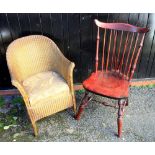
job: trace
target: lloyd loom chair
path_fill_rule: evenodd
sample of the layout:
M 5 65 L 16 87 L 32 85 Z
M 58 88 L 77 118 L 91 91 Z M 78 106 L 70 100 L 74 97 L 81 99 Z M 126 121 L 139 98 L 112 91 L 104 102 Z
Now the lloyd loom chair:
M 93 98 L 94 94 L 100 95 L 106 97 L 118 100 L 118 116 L 117 120 L 118 128 L 118 136 L 121 137 L 122 133 L 122 120 L 124 109 L 128 104 L 128 98 L 130 82 L 133 76 L 136 66 L 137 61 L 140 54 L 141 48 L 142 48 L 145 35 L 148 30 L 147 28 L 142 28 L 134 26 L 129 24 L 121 23 L 105 23 L 95 20 L 95 24 L 97 25 L 97 36 L 96 55 L 96 59 L 95 72 L 92 73 L 90 77 L 83 82 L 83 86 L 86 90 L 77 114 L 75 119 L 79 120 L 82 113 L 84 109 L 87 105 L 89 101 Z M 100 52 L 102 56 L 100 62 L 99 60 Z M 101 36 L 101 32 L 104 32 L 102 38 Z M 101 62 L 101 67 L 97 65 Z M 108 104 L 103 102 L 103 105 L 108 105 Z M 103 46 L 100 45 L 103 44 Z
M 55 43 L 50 39 L 44 36 L 38 35 L 33 35 L 21 38 L 20 38 L 12 42 L 9 46 L 7 50 L 7 61 L 11 77 L 12 83 L 15 87 L 17 87 L 21 94 L 25 102 L 28 113 L 33 127 L 35 136 L 38 134 L 36 123 L 40 119 L 73 106 L 75 113 L 76 111 L 76 106 L 74 93 L 73 86 L 73 69 L 75 65 L 63 56 L 63 55 Z

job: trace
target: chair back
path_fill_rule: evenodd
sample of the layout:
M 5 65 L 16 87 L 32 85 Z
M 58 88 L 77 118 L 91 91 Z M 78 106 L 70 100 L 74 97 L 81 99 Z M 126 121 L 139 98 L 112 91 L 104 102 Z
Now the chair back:
M 131 80 L 133 76 L 136 66 L 139 55 L 143 45 L 145 34 L 150 30 L 147 28 L 143 28 L 135 26 L 125 23 L 105 23 L 98 21 L 100 20 L 94 19 L 95 23 L 97 26 L 97 30 L 96 55 L 95 62 L 96 60 L 95 68 L 96 74 L 99 69 L 99 62 L 101 63 L 101 67 L 100 67 L 103 73 L 104 72 L 113 71 L 118 73 L 124 78 L 128 80 Z
M 34 74 L 46 71 L 55 70 L 57 63 L 54 62 L 59 60 L 57 60 L 57 55 L 61 53 L 56 44 L 50 39 L 44 36 L 40 35 L 31 35 L 29 36 L 23 37 L 18 39 L 14 41 L 8 46 L 6 55 L 7 59 L 7 63 L 9 68 L 10 74 L 12 79 L 14 79 L 20 82 L 24 80 L 30 76 L 34 75 Z

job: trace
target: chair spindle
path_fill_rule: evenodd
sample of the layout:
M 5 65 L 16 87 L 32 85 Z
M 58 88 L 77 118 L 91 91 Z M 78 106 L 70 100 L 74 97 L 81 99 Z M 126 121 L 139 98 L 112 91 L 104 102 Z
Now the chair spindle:
M 139 36 L 139 34 L 138 32 L 136 39 L 136 40 L 132 54 L 129 67 L 128 68 L 127 77 L 129 77 L 129 74 L 131 70 L 131 67 L 134 56 L 136 49 L 137 44 Z
M 125 43 L 123 52 L 121 61 L 119 67 L 119 69 L 120 73 L 123 65 L 124 60 L 123 62 L 125 54 L 128 43 L 129 36 L 129 32 L 128 31 Z
M 111 63 L 111 68 L 112 68 L 112 65 L 114 66 L 115 69 L 115 64 L 114 61 L 115 61 L 116 53 L 115 52 L 116 52 L 116 40 L 117 40 L 117 31 L 116 30 L 114 30 L 114 46 L 113 46 L 113 53 L 112 53 L 112 63 Z M 114 64 L 114 65 L 113 65 Z
M 97 39 L 96 52 L 96 59 L 95 57 L 96 63 L 96 72 L 97 74 L 98 66 L 98 58 L 99 44 L 100 37 L 99 34 L 99 28 L 98 26 Z
M 121 33 L 121 37 L 118 51 L 117 60 L 116 66 L 117 65 L 116 69 L 118 70 L 119 59 L 121 48 L 123 35 L 123 30 Z
M 124 71 L 124 75 L 125 75 L 127 67 L 127 66 L 129 59 L 131 49 L 133 42 L 133 40 L 135 33 L 132 33 L 131 41 L 130 44 L 128 52 L 126 61 Z
M 104 58 L 105 46 L 106 34 L 106 30 L 105 28 L 104 34 L 103 47 L 102 60 L 102 73 L 104 69 Z
M 106 71 L 107 73 L 109 62 L 109 57 L 111 45 L 112 32 L 112 29 L 110 32 L 110 36 L 108 49 L 107 59 L 106 66 Z
M 138 49 L 138 51 L 135 59 L 131 73 L 129 80 L 132 79 L 134 72 L 136 68 L 136 66 L 140 52 L 142 48 L 144 40 L 145 34 L 146 33 L 144 33 L 141 40 L 140 45 Z

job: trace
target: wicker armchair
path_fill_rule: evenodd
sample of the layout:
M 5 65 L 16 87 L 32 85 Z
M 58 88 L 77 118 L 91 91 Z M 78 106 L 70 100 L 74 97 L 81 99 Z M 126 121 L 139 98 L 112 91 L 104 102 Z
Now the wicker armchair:
M 7 50 L 7 54 L 6 54 L 8 66 L 10 72 L 12 83 L 20 92 L 24 100 L 34 131 L 36 137 L 38 133 L 36 122 L 37 121 L 45 117 L 68 108 L 72 106 L 76 114 L 76 105 L 73 86 L 73 70 L 75 65 L 63 56 L 63 55 L 55 43 L 50 39 L 44 36 L 38 35 L 30 35 L 32 36 L 23 37 L 16 40 L 12 42 L 9 46 Z

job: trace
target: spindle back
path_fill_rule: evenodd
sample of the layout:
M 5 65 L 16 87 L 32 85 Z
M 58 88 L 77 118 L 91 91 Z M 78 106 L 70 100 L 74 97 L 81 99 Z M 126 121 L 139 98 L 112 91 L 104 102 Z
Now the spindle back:
M 102 52 L 101 63 L 101 68 L 102 72 L 107 72 L 112 71 L 117 72 L 121 76 L 127 80 L 131 80 L 133 76 L 135 70 L 139 55 L 143 45 L 145 34 L 150 30 L 147 28 L 143 28 L 124 23 L 105 23 L 98 21 L 100 20 L 95 19 L 94 21 L 97 26 L 97 32 L 96 53 L 96 59 L 95 57 L 96 62 L 95 66 L 95 70 L 96 74 L 99 69 L 99 62 L 100 57 L 99 56 L 99 52 Z M 100 34 L 103 33 L 103 35 Z

